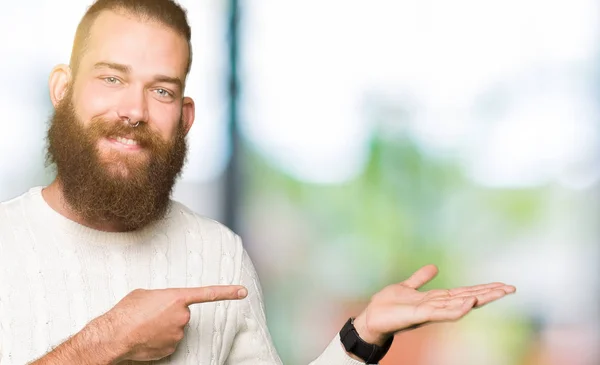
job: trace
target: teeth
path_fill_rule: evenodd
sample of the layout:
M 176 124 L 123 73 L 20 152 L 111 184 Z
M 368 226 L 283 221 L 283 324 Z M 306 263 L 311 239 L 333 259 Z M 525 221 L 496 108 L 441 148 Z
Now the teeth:
M 120 143 L 128 145 L 136 145 L 138 144 L 137 141 L 134 140 L 121 137 L 116 137 L 116 141 L 117 141 Z

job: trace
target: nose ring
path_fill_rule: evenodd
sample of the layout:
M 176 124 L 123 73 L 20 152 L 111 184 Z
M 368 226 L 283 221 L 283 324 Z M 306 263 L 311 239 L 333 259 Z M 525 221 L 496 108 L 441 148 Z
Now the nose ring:
M 140 123 L 140 121 L 138 121 L 134 124 L 131 123 L 131 119 L 130 118 L 126 118 L 127 122 L 130 126 L 134 128 L 138 126 Z

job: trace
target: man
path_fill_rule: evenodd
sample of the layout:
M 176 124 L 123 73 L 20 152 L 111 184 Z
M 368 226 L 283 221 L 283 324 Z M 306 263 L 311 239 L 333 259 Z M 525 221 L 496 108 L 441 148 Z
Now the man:
M 196 215 L 181 204 L 170 200 L 171 190 L 183 166 L 186 153 L 186 135 L 194 121 L 194 102 L 183 94 L 191 63 L 190 30 L 184 11 L 171 0 L 98 0 L 86 13 L 77 29 L 70 64 L 57 66 L 49 77 L 50 96 L 55 109 L 48 134 L 48 160 L 56 166 L 57 178 L 50 186 L 33 188 L 23 195 L 0 205 L 0 364 L 123 364 L 152 361 L 157 364 L 280 364 L 266 325 L 260 286 L 253 266 L 237 235 L 218 223 Z M 376 363 L 386 353 L 396 332 L 434 322 L 460 319 L 469 311 L 515 291 L 515 287 L 497 283 L 455 289 L 420 292 L 416 290 L 435 276 L 437 269 L 433 265 L 423 267 L 404 282 L 390 286 L 377 293 L 361 314 L 350 320 L 313 363 L 330 365 Z

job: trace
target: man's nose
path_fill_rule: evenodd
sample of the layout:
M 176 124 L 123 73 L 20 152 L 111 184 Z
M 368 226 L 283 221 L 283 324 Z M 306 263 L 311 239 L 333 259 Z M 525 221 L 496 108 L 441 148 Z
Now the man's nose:
M 124 120 L 128 121 L 131 125 L 135 125 L 139 123 L 146 123 L 148 120 L 148 108 L 145 90 L 141 89 L 131 88 L 124 93 L 119 106 L 119 117 Z

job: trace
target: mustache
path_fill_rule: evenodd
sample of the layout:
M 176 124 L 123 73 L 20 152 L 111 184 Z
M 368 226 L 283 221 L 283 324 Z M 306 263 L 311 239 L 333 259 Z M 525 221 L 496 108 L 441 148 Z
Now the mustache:
M 94 118 L 88 127 L 90 134 L 94 136 L 97 139 L 104 137 L 105 138 L 116 138 L 121 137 L 136 140 L 141 147 L 150 147 L 164 145 L 166 142 L 159 136 L 149 128 L 148 124 L 143 122 L 136 127 L 132 127 L 127 123 L 121 120 L 108 120 L 104 118 Z

